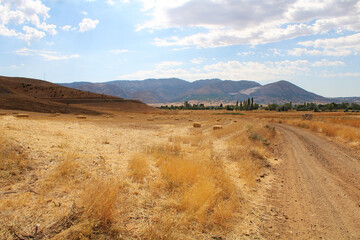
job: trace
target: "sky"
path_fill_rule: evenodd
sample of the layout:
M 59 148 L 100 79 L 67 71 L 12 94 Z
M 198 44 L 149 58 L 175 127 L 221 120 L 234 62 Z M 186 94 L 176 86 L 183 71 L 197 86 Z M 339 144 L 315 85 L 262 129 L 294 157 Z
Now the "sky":
M 179 0 L 0 0 L 0 75 L 30 77 L 60 83 L 80 81 L 101 82 L 116 80 L 141 80 L 149 78 L 169 78 L 173 77 L 191 81 L 202 79 L 219 78 L 223 80 L 250 80 L 265 84 L 281 80 L 287 80 L 305 89 L 327 97 L 337 97 L 360 96 L 360 1 L 354 0 Z

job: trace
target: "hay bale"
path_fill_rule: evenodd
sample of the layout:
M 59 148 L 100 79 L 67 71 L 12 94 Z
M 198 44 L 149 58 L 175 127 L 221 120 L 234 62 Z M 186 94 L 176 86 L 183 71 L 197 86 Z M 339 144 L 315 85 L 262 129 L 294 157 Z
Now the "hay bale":
M 194 128 L 201 128 L 201 124 L 198 122 L 194 122 L 193 125 Z
M 27 118 L 30 116 L 27 114 L 17 114 L 16 117 L 19 118 Z
M 214 125 L 213 128 L 213 130 L 219 130 L 224 128 L 220 125 Z
M 154 121 L 154 119 L 152 118 L 148 118 L 147 121 Z
M 86 119 L 88 117 L 81 115 L 79 115 L 78 114 L 77 119 Z
M 302 117 L 303 120 L 312 120 L 313 116 L 313 114 L 303 114 Z
M 175 120 L 181 120 L 179 118 L 175 118 Z

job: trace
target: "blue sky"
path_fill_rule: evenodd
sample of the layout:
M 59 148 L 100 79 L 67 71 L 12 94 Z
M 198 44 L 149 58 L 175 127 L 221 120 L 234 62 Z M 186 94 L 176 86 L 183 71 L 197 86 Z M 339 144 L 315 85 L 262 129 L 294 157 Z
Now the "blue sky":
M 67 82 L 80 81 L 101 82 L 115 80 L 140 80 L 148 78 L 164 78 L 175 77 L 190 81 L 209 78 L 219 78 L 225 80 L 252 80 L 264 84 L 280 80 L 287 80 L 305 89 L 327 97 L 352 96 L 360 96 L 360 0 L 269 0 L 265 1 L 255 0 L 63 0 L 0 0 L 0 75 L 31 77 L 56 82 Z

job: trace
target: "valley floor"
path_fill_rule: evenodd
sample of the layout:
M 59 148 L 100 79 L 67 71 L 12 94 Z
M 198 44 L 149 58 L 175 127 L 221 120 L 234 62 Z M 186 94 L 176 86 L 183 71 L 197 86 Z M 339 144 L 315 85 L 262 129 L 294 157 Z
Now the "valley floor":
M 316 133 L 286 124 L 297 125 L 293 121 L 269 114 L 217 115 L 206 111 L 166 112 L 155 114 L 134 114 L 115 112 L 111 115 L 79 117 L 74 115 L 56 115 L 29 113 L 29 118 L 18 118 L 9 111 L 1 111 L 7 114 L 0 117 L 0 239 L 210 239 L 358 239 L 360 235 L 360 175 L 360 161 L 357 149 L 356 127 L 351 137 L 355 141 L 343 143 L 342 138 L 326 137 L 315 127 Z M 355 116 L 350 125 L 355 126 L 359 118 Z

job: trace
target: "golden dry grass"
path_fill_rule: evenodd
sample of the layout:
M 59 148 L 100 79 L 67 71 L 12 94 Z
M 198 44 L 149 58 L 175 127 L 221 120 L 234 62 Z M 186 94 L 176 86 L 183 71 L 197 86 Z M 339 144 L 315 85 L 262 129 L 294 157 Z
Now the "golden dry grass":
M 21 147 L 16 145 L 13 141 L 9 140 L 9 137 L 0 132 L 0 179 L 1 183 L 5 183 L 6 185 L 7 180 L 11 182 L 20 179 L 22 174 L 24 174 L 27 169 L 30 168 L 29 162 L 26 155 Z
M 0 194 L 0 239 L 14 239 L 25 236 L 41 239 L 210 239 L 215 236 L 243 236 L 248 229 L 243 227 L 255 228 L 260 226 L 251 226 L 242 220 L 255 206 L 252 201 L 259 198 L 253 190 L 264 188 L 257 180 L 260 175 L 267 171 L 267 160 L 270 155 L 268 148 L 275 134 L 272 129 L 257 121 L 239 119 L 235 122 L 226 118 L 220 119 L 224 128 L 213 132 L 212 128 L 215 122 L 211 113 L 202 113 L 191 117 L 195 119 L 201 118 L 202 128 L 194 128 L 193 123 L 188 121 L 186 113 L 176 112 L 173 117 L 163 116 L 133 115 L 130 122 L 128 115 L 106 119 L 102 117 L 88 117 L 86 121 L 78 120 L 73 116 L 43 117 L 35 114 L 31 119 L 16 119 L 12 116 L 4 116 L 0 121 L 0 127 L 6 131 L 0 141 L 11 145 L 1 144 L 1 157 L 2 171 L 11 171 L 16 168 L 22 177 L 15 181 L 5 177 L 0 192 L 10 192 L 6 194 Z M 15 161 L 10 157 L 14 152 L 23 158 Z M 14 141 L 23 150 L 19 152 L 13 147 Z
M 130 159 L 128 164 L 129 172 L 130 176 L 134 178 L 135 180 L 139 181 L 143 181 L 144 177 L 145 177 L 148 175 L 149 171 L 149 166 L 147 158 L 148 157 L 142 154 L 139 154 Z
M 333 138 L 338 141 L 341 141 L 347 143 L 352 147 L 359 148 L 360 146 L 360 118 L 358 113 L 330 112 L 320 113 L 312 112 L 313 116 L 313 120 L 301 120 L 301 115 L 307 112 L 274 112 L 258 111 L 249 114 L 257 119 L 266 119 L 271 122 L 280 123 L 284 123 L 307 129 L 324 135 Z
M 360 119 L 347 120 L 341 121 L 343 120 L 335 119 L 337 120 L 331 119 L 321 118 L 321 120 L 316 119 L 311 121 L 297 120 L 288 120 L 284 122 L 286 123 L 308 129 L 312 131 L 320 133 L 325 135 L 329 137 L 336 137 L 341 139 L 345 141 L 349 141 L 355 143 L 360 143 L 360 132 L 359 127 L 357 127 L 358 122 L 360 122 Z
M 117 199 L 119 192 L 119 187 L 115 179 L 95 179 L 88 182 L 84 187 L 84 191 L 81 195 L 81 204 L 84 209 L 83 215 L 82 216 L 85 220 L 90 221 L 95 225 L 99 225 L 103 228 L 107 228 L 116 221 L 116 214 L 115 203 Z
M 228 155 L 229 159 L 237 163 L 240 177 L 244 179 L 246 183 L 249 187 L 253 187 L 256 185 L 256 181 L 265 170 L 264 169 L 269 166 L 268 158 L 270 158 L 269 145 L 274 139 L 276 134 L 275 129 L 269 126 L 270 125 L 248 125 L 247 128 L 246 133 L 240 133 L 235 135 L 228 140 Z

